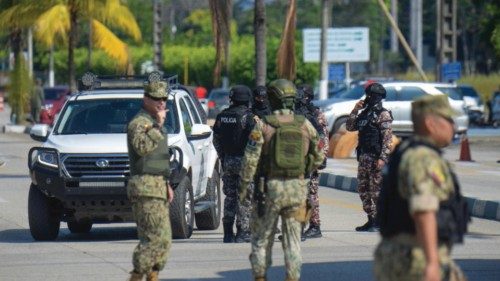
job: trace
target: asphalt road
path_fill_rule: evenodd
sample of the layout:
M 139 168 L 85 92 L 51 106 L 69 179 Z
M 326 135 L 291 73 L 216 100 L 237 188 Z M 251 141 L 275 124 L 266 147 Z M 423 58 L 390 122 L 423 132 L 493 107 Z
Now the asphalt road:
M 0 168 L 0 280 L 126 280 L 128 273 L 132 268 L 131 261 L 132 252 L 137 242 L 136 232 L 133 224 L 96 225 L 89 234 L 81 235 L 71 234 L 63 223 L 59 238 L 53 242 L 34 242 L 29 233 L 27 217 L 27 196 L 30 182 L 26 161 L 27 150 L 36 143 L 23 134 L 0 134 L 0 159 L 8 161 L 6 165 Z M 372 280 L 372 252 L 380 237 L 375 233 L 356 233 L 353 228 L 365 221 L 357 194 L 321 187 L 320 197 L 323 239 L 312 239 L 302 243 L 303 255 L 302 280 Z M 160 274 L 161 280 L 251 280 L 251 273 L 248 258 L 250 251 L 250 244 L 222 244 L 222 228 L 214 231 L 195 231 L 191 239 L 174 241 L 167 266 Z M 471 281 L 483 281 L 500 280 L 500 222 L 474 219 L 464 245 L 459 245 L 454 249 L 453 256 L 463 268 Z M 274 248 L 273 267 L 269 270 L 268 280 L 284 280 L 283 254 L 277 239 Z

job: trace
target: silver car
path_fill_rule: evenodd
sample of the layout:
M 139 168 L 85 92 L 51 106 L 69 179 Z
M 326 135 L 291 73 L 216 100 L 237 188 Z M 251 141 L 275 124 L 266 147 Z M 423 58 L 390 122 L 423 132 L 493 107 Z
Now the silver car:
M 413 134 L 413 124 L 411 118 L 411 102 L 420 97 L 426 95 L 439 95 L 446 94 L 437 87 L 454 87 L 450 84 L 442 84 L 418 82 L 387 82 L 382 84 L 385 88 L 387 92 L 387 96 L 383 102 L 383 106 L 392 112 L 394 120 L 392 126 L 394 133 L 399 136 L 407 136 Z M 327 119 L 331 134 L 335 133 L 341 125 L 346 123 L 348 117 L 354 106 L 359 99 L 364 99 L 364 93 L 363 86 L 358 86 L 361 88 L 355 88 L 340 97 L 345 100 L 333 100 L 332 103 L 324 103 L 318 102 L 317 104 L 323 111 Z M 457 133 L 459 134 L 466 133 L 469 123 L 469 119 L 465 110 L 465 104 L 461 97 L 450 94 L 449 99 L 451 107 L 458 113 L 454 119 Z

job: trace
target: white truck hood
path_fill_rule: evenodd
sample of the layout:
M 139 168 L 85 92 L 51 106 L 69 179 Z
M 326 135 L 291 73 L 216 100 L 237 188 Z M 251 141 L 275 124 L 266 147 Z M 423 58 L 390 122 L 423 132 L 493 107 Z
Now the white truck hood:
M 56 149 L 61 153 L 93 153 L 91 154 L 100 153 L 127 153 L 127 147 L 126 134 L 105 134 L 73 135 L 53 135 L 51 134 L 43 146 Z M 173 145 L 177 143 L 181 140 L 181 136 L 177 134 L 172 134 L 168 136 L 168 140 L 169 145 Z

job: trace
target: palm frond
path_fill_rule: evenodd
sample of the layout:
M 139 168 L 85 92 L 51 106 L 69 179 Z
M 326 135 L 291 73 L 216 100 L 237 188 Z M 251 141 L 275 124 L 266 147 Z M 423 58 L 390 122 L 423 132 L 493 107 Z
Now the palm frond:
M 117 28 L 124 32 L 128 35 L 132 37 L 136 42 L 140 42 L 142 39 L 141 31 L 136 21 L 134 16 L 128 8 L 128 7 L 122 4 L 122 1 L 118 0 L 107 0 L 103 8 L 98 10 L 100 11 L 97 18 L 107 25 Z
M 35 26 L 35 38 L 47 47 L 54 45 L 56 38 L 59 38 L 66 42 L 67 38 L 67 33 L 70 28 L 70 22 L 68 10 L 66 5 L 60 4 L 53 7 L 36 19 Z
M 94 46 L 102 50 L 112 58 L 116 60 L 118 66 L 121 70 L 125 70 L 129 61 L 129 57 L 127 45 L 122 41 L 102 23 L 94 19 L 92 22 L 93 33 L 92 34 L 92 39 Z
M 277 55 L 277 73 L 279 78 L 287 79 L 293 81 L 295 78 L 296 73 L 295 52 L 295 44 L 296 16 L 296 0 L 289 0 L 289 6 L 284 29 Z

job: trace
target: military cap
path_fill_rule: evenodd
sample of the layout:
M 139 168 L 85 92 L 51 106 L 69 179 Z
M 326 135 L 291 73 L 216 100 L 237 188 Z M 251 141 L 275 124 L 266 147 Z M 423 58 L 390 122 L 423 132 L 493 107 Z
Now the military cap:
M 436 114 L 445 118 L 452 118 L 458 114 L 450 107 L 449 101 L 447 96 L 443 94 L 444 95 L 427 95 L 412 102 L 412 116 L 421 116 L 429 114 Z
M 164 81 L 157 81 L 146 84 L 144 87 L 144 90 L 145 94 L 150 96 L 154 98 L 167 98 L 168 96 L 168 83 Z
M 244 85 L 235 85 L 237 86 L 233 86 L 230 91 L 230 99 L 234 101 L 243 102 L 249 102 L 251 97 L 251 89 Z

